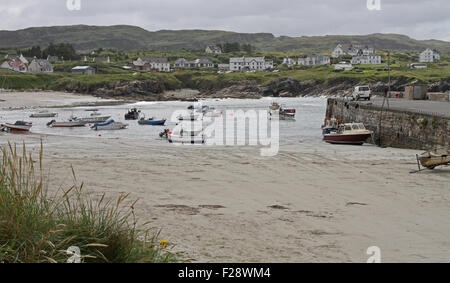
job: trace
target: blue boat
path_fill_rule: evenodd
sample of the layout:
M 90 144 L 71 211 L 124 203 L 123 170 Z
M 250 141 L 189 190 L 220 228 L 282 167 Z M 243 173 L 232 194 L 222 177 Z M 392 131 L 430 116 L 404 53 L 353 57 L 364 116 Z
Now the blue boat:
M 160 126 L 164 126 L 166 121 L 166 119 L 158 120 L 148 120 L 142 119 L 137 122 L 141 125 L 145 125 Z

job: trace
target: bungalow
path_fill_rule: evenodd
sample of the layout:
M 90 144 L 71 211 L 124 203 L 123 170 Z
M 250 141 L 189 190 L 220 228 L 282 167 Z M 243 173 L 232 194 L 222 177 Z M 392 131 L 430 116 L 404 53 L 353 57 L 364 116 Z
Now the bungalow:
M 299 58 L 298 61 L 298 65 L 310 66 L 319 65 L 327 65 L 331 64 L 331 60 L 329 56 L 325 56 L 321 55 L 315 56 L 310 55 L 305 58 Z
M 426 50 L 419 54 L 419 62 L 424 63 L 430 63 L 439 62 L 440 60 L 440 55 L 438 51 L 437 50 L 433 50 L 429 48 L 426 49 Z
M 193 61 L 188 61 L 184 58 L 180 58 L 175 61 L 174 66 L 176 68 L 214 68 L 214 63 L 208 59 L 204 58 L 197 59 Z
M 0 66 L 1 69 L 7 69 L 19 72 L 27 72 L 28 68 L 27 67 L 22 61 L 18 60 L 5 60 Z
M 248 71 L 252 70 L 261 71 L 269 68 L 273 68 L 273 62 L 266 62 L 264 57 L 237 57 L 233 58 L 230 58 L 230 70 L 233 71 Z
M 151 71 L 153 70 L 161 72 L 169 72 L 170 70 L 170 64 L 167 58 L 138 58 L 137 60 L 132 62 L 132 67 L 136 69 L 143 70 Z
M 74 74 L 92 75 L 95 75 L 96 71 L 93 67 L 87 66 L 77 66 L 73 68 L 72 68 L 71 72 Z
M 216 46 L 207 46 L 205 50 L 206 53 L 211 54 L 222 54 L 222 51 L 220 47 Z
M 344 62 L 340 62 L 340 63 L 334 65 L 334 69 L 337 70 L 352 70 L 354 69 L 352 65 L 352 64 Z
M 28 69 L 28 71 L 34 73 L 52 73 L 53 71 L 53 67 L 51 63 L 47 60 L 41 59 L 36 59 L 36 58 L 29 64 Z
M 381 64 L 381 56 L 379 55 L 366 55 L 368 56 L 363 55 L 361 56 L 356 56 L 352 58 L 351 63 L 351 64 L 358 65 L 356 64 L 369 65 L 377 65 Z

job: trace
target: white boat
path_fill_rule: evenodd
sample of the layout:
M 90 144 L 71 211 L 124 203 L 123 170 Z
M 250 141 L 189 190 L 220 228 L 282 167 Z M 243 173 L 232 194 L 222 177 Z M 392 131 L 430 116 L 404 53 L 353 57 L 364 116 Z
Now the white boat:
M 182 114 L 177 117 L 178 120 L 181 121 L 194 121 L 198 119 L 200 115 L 199 113 L 192 112 L 188 114 Z
M 54 112 L 45 111 L 41 111 L 37 113 L 32 113 L 30 116 L 30 118 L 51 118 L 57 116 L 58 114 Z
M 31 122 L 17 121 L 16 120 L 15 124 L 6 123 L 2 125 L 7 131 L 12 132 L 27 132 L 31 129 L 32 125 L 32 123 Z
M 201 144 L 205 143 L 206 139 L 204 132 L 204 124 L 200 121 L 187 121 L 185 122 L 180 122 L 173 130 L 168 132 L 168 141 L 171 143 L 194 144 Z
M 58 122 L 54 120 L 50 121 L 52 122 L 47 123 L 47 126 L 50 127 L 54 128 L 59 127 L 82 127 L 86 125 L 88 123 L 83 121 L 77 120 L 71 120 L 64 122 Z
M 98 123 L 91 127 L 91 129 L 98 131 L 101 130 L 117 130 L 126 129 L 128 126 L 128 124 L 125 124 L 120 122 L 116 122 L 112 119 L 104 123 Z
M 110 119 L 112 117 L 110 116 L 93 116 L 95 117 L 90 117 L 80 118 L 74 117 L 72 118 L 73 120 L 85 122 L 85 124 L 90 123 L 103 123 Z

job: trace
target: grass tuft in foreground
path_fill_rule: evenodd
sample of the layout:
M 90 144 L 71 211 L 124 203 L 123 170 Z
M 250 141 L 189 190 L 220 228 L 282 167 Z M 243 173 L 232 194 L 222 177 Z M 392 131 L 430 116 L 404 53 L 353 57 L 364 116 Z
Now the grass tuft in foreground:
M 128 195 L 121 196 L 115 201 L 107 200 L 103 194 L 99 201 L 94 201 L 82 192 L 83 185 L 75 185 L 68 190 L 54 196 L 49 196 L 46 189 L 42 163 L 42 144 L 39 158 L 36 162 L 24 147 L 18 152 L 16 146 L 10 145 L 1 149 L 0 180 L 0 262 L 54 263 L 71 261 L 111 263 L 148 262 L 177 262 L 178 256 L 171 252 L 166 240 L 158 241 L 159 233 L 152 229 L 138 229 L 134 215 L 134 206 L 136 202 L 130 204 L 127 200 Z

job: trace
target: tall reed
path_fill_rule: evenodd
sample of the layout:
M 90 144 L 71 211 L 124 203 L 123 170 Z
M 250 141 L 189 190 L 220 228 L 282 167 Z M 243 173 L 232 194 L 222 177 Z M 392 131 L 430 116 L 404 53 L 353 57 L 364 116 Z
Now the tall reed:
M 115 201 L 108 199 L 104 195 L 96 202 L 83 191 L 83 184 L 77 184 L 73 168 L 74 185 L 69 189 L 50 196 L 46 186 L 46 179 L 43 173 L 43 149 L 42 142 L 38 160 L 33 160 L 32 154 L 27 151 L 25 145 L 19 151 L 15 145 L 9 144 L 1 149 L 0 180 L 0 262 L 67 262 L 73 255 L 71 248 L 79 249 L 80 253 L 75 253 L 80 262 L 174 262 L 178 260 L 178 255 L 173 253 L 164 245 L 160 245 L 159 238 L 159 231 L 151 228 L 145 229 L 148 224 L 138 225 L 135 218 L 134 209 L 136 202 L 131 203 L 128 199 L 129 195 L 122 195 Z

